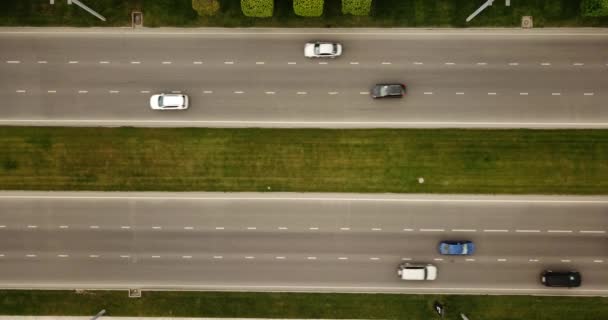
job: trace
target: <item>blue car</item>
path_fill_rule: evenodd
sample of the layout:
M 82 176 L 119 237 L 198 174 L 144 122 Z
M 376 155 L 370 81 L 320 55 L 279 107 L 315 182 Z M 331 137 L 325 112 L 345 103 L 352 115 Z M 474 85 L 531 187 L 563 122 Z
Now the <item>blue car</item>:
M 439 250 L 440 254 L 445 255 L 472 255 L 475 250 L 474 244 L 470 241 L 442 241 L 439 245 Z

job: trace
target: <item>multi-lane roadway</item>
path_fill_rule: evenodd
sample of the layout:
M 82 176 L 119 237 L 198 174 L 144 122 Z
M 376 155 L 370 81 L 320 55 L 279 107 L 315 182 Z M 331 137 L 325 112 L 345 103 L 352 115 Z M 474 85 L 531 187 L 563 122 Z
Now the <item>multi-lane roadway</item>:
M 605 29 L 511 30 L 472 30 L 328 29 L 265 29 L 201 30 L 153 29 L 141 31 L 126 29 L 26 29 L 0 29 L 0 96 L 3 102 L 0 111 L 0 124 L 69 125 L 198 126 L 238 127 L 249 126 L 274 127 L 532 127 L 539 128 L 608 127 L 608 110 L 605 106 L 608 82 L 608 33 Z M 181 112 L 161 112 L 149 110 L 148 101 L 150 94 L 174 91 L 187 93 L 191 100 L 191 109 Z M 329 40 L 341 42 L 345 48 L 343 56 L 334 60 L 310 60 L 303 57 L 303 44 L 311 40 Z M 370 87 L 379 82 L 403 82 L 409 86 L 406 98 L 374 102 L 369 96 Z
M 119 193 L 1 192 L 0 200 L 0 286 L 19 288 L 113 288 L 382 292 L 433 292 L 592 295 L 608 295 L 608 199 L 596 197 L 525 197 L 323 194 Z M 581 287 L 572 289 L 546 288 L 539 283 L 539 272 L 548 268 L 555 270 L 579 270 L 584 281 Z M 438 267 L 438 279 L 434 281 L 408 282 L 399 280 L 396 273 L 397 266 L 405 261 L 431 263 Z M 437 251 L 438 241 L 449 239 L 474 240 L 478 250 L 473 256 L 459 257 L 440 256 Z

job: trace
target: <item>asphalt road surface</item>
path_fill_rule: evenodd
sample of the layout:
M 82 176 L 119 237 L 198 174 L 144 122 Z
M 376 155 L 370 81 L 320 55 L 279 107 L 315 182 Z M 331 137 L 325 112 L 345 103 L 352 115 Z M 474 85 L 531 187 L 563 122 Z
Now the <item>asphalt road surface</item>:
M 375 292 L 420 292 L 538 294 L 577 295 L 608 295 L 608 238 L 608 200 L 604 197 L 524 197 L 327 194 L 251 193 L 224 194 L 220 193 L 83 193 L 1 192 L 0 200 L 0 288 L 126 288 L 159 289 Z M 582 273 L 583 285 L 575 289 L 544 288 L 539 281 L 539 275 L 544 269 L 577 270 Z M 399 280 L 396 273 L 397 266 L 406 261 L 436 264 L 439 278 L 435 281 L 410 282 Z M 478 248 L 474 255 L 453 257 L 439 255 L 436 247 L 440 240 L 473 240 Z
M 608 32 L 604 29 L 519 30 L 515 29 L 486 30 L 316 29 L 193 29 L 153 29 L 141 31 L 126 29 L 4 29 L 0 30 L 0 95 L 4 103 L 0 110 L 0 124 L 55 125 L 254 127 L 458 127 L 607 128 Z M 333 60 L 311 60 L 303 57 L 303 44 L 311 40 L 335 40 L 344 44 L 344 56 Z M 149 95 L 161 92 L 183 92 L 191 97 L 191 108 L 186 111 L 154 111 L 149 108 Z M 406 98 L 378 101 L 370 99 L 369 92 L 374 83 L 395 82 L 408 84 L 408 92 Z

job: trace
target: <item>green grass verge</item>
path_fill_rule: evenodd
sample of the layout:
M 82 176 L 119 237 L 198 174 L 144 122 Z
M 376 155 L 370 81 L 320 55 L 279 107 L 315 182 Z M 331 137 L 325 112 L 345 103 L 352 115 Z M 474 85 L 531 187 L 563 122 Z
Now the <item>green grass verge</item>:
M 131 128 L 0 127 L 0 189 L 35 190 L 75 190 L 258 191 L 440 193 L 561 194 L 608 194 L 608 130 L 366 130 L 277 129 Z M 423 185 L 418 182 L 419 176 L 425 178 Z
M 102 26 L 129 25 L 131 10 L 142 10 L 144 14 L 144 24 L 151 27 L 158 26 L 186 26 L 265 27 L 409 27 L 432 26 L 519 26 L 522 15 L 533 15 L 535 26 L 608 26 L 608 17 L 598 18 L 584 18 L 580 16 L 580 4 L 582 0 L 538 0 L 512 1 L 511 6 L 506 8 L 504 1 L 497 1 L 469 23 L 465 22 L 466 17 L 474 11 L 484 1 L 458 0 L 373 0 L 371 15 L 361 17 L 341 14 L 341 0 L 326 0 L 323 15 L 318 18 L 297 17 L 293 11 L 293 0 L 275 0 L 274 16 L 270 18 L 255 18 L 247 17 L 242 13 L 239 0 L 220 0 L 220 11 L 215 17 L 199 17 L 193 9 L 190 0 L 85 0 L 86 4 L 106 17 L 108 22 L 102 22 L 74 5 L 68 6 L 65 0 L 56 0 L 55 5 L 50 5 L 48 0 L 1 0 L 0 5 L 0 25 L 47 25 Z
M 126 292 L 98 291 L 89 291 L 82 293 L 75 293 L 71 291 L 0 291 L 0 314 L 9 315 L 52 315 L 91 316 L 105 308 L 108 316 L 200 317 L 260 318 L 391 319 L 439 319 L 431 307 L 436 300 L 442 302 L 446 309 L 446 319 L 461 319 L 459 314 L 464 313 L 471 319 L 497 320 L 501 319 L 558 320 L 608 319 L 608 298 L 592 297 L 489 296 L 459 295 L 413 295 L 377 294 L 254 293 L 206 292 L 144 292 L 142 298 L 128 298 Z

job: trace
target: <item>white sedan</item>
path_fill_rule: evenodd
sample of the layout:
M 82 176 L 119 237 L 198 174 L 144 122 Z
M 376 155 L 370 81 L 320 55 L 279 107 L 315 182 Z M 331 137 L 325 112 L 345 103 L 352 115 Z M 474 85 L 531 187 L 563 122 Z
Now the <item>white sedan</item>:
M 324 42 L 312 42 L 306 44 L 304 50 L 305 57 L 310 58 L 334 58 L 340 56 L 342 53 L 342 45 L 338 43 Z
M 166 94 L 162 93 L 160 94 L 152 95 L 150 99 L 150 107 L 155 110 L 184 110 L 188 108 L 188 96 L 183 94 Z

